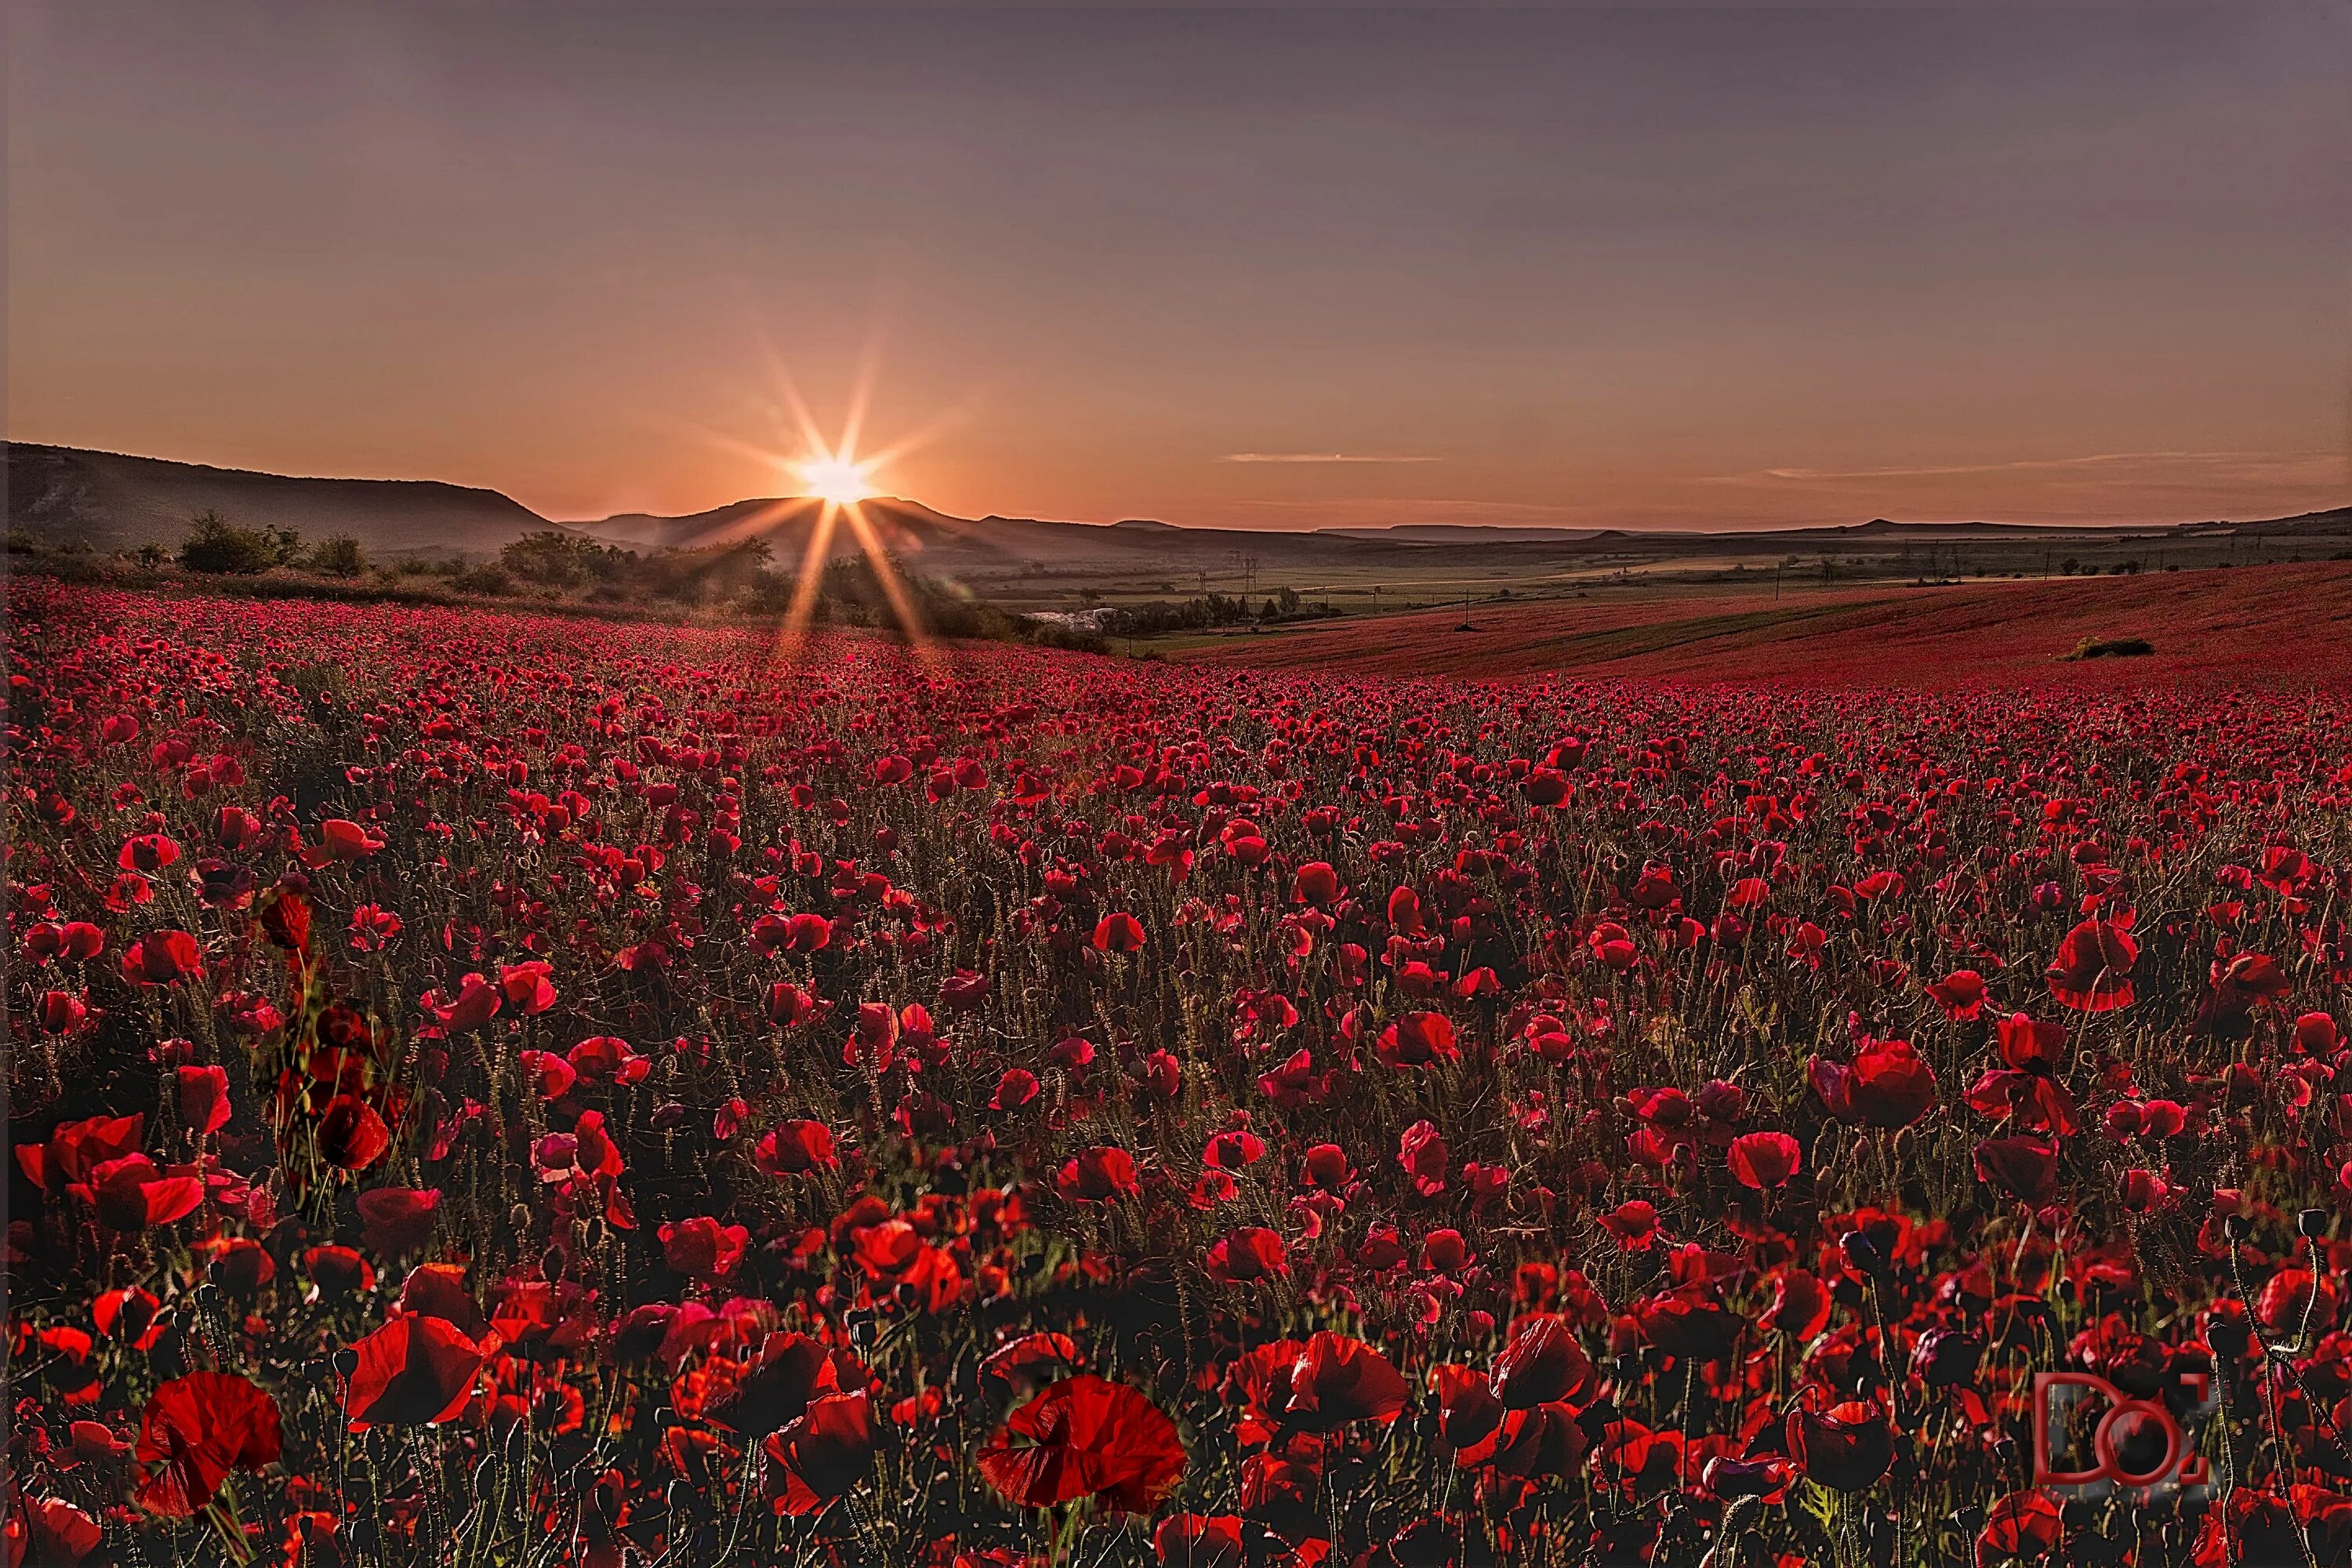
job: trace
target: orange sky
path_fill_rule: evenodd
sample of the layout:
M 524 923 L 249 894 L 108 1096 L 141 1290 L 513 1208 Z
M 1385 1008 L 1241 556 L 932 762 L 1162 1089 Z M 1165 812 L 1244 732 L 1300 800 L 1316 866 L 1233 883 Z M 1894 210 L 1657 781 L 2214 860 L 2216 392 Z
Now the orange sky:
M 9 55 L 10 437 L 290 472 L 439 478 L 497 487 L 552 517 L 688 510 L 791 486 L 760 453 L 797 448 L 778 366 L 832 428 L 873 366 L 868 445 L 925 436 L 876 482 L 949 511 L 1268 528 L 1437 521 L 1716 528 L 1865 518 L 2153 521 L 2271 515 L 2352 500 L 2352 19 L 2332 5 L 2185 11 L 949 14 L 110 5 L 15 9 Z

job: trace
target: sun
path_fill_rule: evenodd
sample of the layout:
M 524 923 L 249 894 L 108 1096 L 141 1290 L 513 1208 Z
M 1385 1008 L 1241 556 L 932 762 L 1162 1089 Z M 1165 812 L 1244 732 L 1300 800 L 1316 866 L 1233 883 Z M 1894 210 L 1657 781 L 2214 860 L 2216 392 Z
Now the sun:
M 792 465 L 793 470 L 804 487 L 806 494 L 835 506 L 847 507 L 871 498 L 877 493 L 868 480 L 873 463 L 856 461 L 845 453 L 820 452 Z

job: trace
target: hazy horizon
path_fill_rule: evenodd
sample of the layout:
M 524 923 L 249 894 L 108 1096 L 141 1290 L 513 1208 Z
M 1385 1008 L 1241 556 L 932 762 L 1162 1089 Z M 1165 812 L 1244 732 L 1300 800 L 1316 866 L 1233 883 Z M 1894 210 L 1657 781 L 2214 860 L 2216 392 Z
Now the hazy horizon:
M 2352 500 L 2352 14 L 2339 7 L 1474 12 L 614 12 L 96 4 L 9 14 L 9 438 L 290 474 L 428 479 L 496 489 L 552 519 L 690 512 L 794 488 L 774 462 L 801 449 L 780 369 L 832 436 L 871 376 L 863 449 L 920 439 L 874 474 L 876 488 L 955 514 L 1296 529 L 1423 523 L 1699 529 L 1899 521 L 2152 523 L 2279 516 Z

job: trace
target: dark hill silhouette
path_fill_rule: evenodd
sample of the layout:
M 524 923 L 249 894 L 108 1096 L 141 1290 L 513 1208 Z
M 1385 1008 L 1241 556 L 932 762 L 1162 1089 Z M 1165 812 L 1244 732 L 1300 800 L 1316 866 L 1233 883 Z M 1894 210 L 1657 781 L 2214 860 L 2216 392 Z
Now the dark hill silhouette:
M 5 453 L 9 524 L 54 545 L 79 542 L 104 552 L 152 543 L 176 547 L 195 513 L 215 510 L 238 527 L 289 527 L 314 540 L 331 534 L 352 534 L 372 555 L 489 555 L 529 532 L 551 526 L 548 521 L 499 491 L 427 480 L 300 478 L 46 445 L 10 443 Z
M 961 520 L 900 498 L 877 497 L 860 503 L 859 512 L 883 544 L 922 570 L 945 573 L 1029 567 L 1189 572 L 1200 566 L 1223 567 L 1236 555 L 1254 555 L 1263 562 L 1293 564 L 1414 559 L 1431 547 L 1409 541 L 1382 542 L 1332 535 L 1184 528 L 1144 519 L 1103 525 L 1003 517 Z M 759 498 L 678 517 L 628 513 L 566 525 L 596 539 L 634 548 L 709 548 L 754 538 L 767 539 L 780 564 L 802 560 L 823 505 L 812 498 Z M 845 520 L 837 520 L 826 547 L 828 557 L 845 557 L 858 549 L 857 534 Z

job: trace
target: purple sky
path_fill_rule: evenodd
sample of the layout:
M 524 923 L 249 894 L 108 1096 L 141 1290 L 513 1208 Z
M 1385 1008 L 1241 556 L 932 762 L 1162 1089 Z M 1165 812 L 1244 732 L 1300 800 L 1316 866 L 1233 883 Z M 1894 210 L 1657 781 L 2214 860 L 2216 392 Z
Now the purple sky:
M 2154 521 L 2268 515 L 2352 501 L 2352 7 L 1706 10 L 1555 12 L 824 12 L 662 7 L 126 5 L 14 5 L 9 24 L 9 436 L 289 472 L 433 477 L 497 487 L 553 516 L 688 510 L 794 488 L 769 457 L 800 450 L 782 375 L 833 434 L 871 366 L 866 449 L 911 442 L 875 482 L 950 511 L 1270 527 L 1442 521 L 1706 527 L 1870 518 Z

